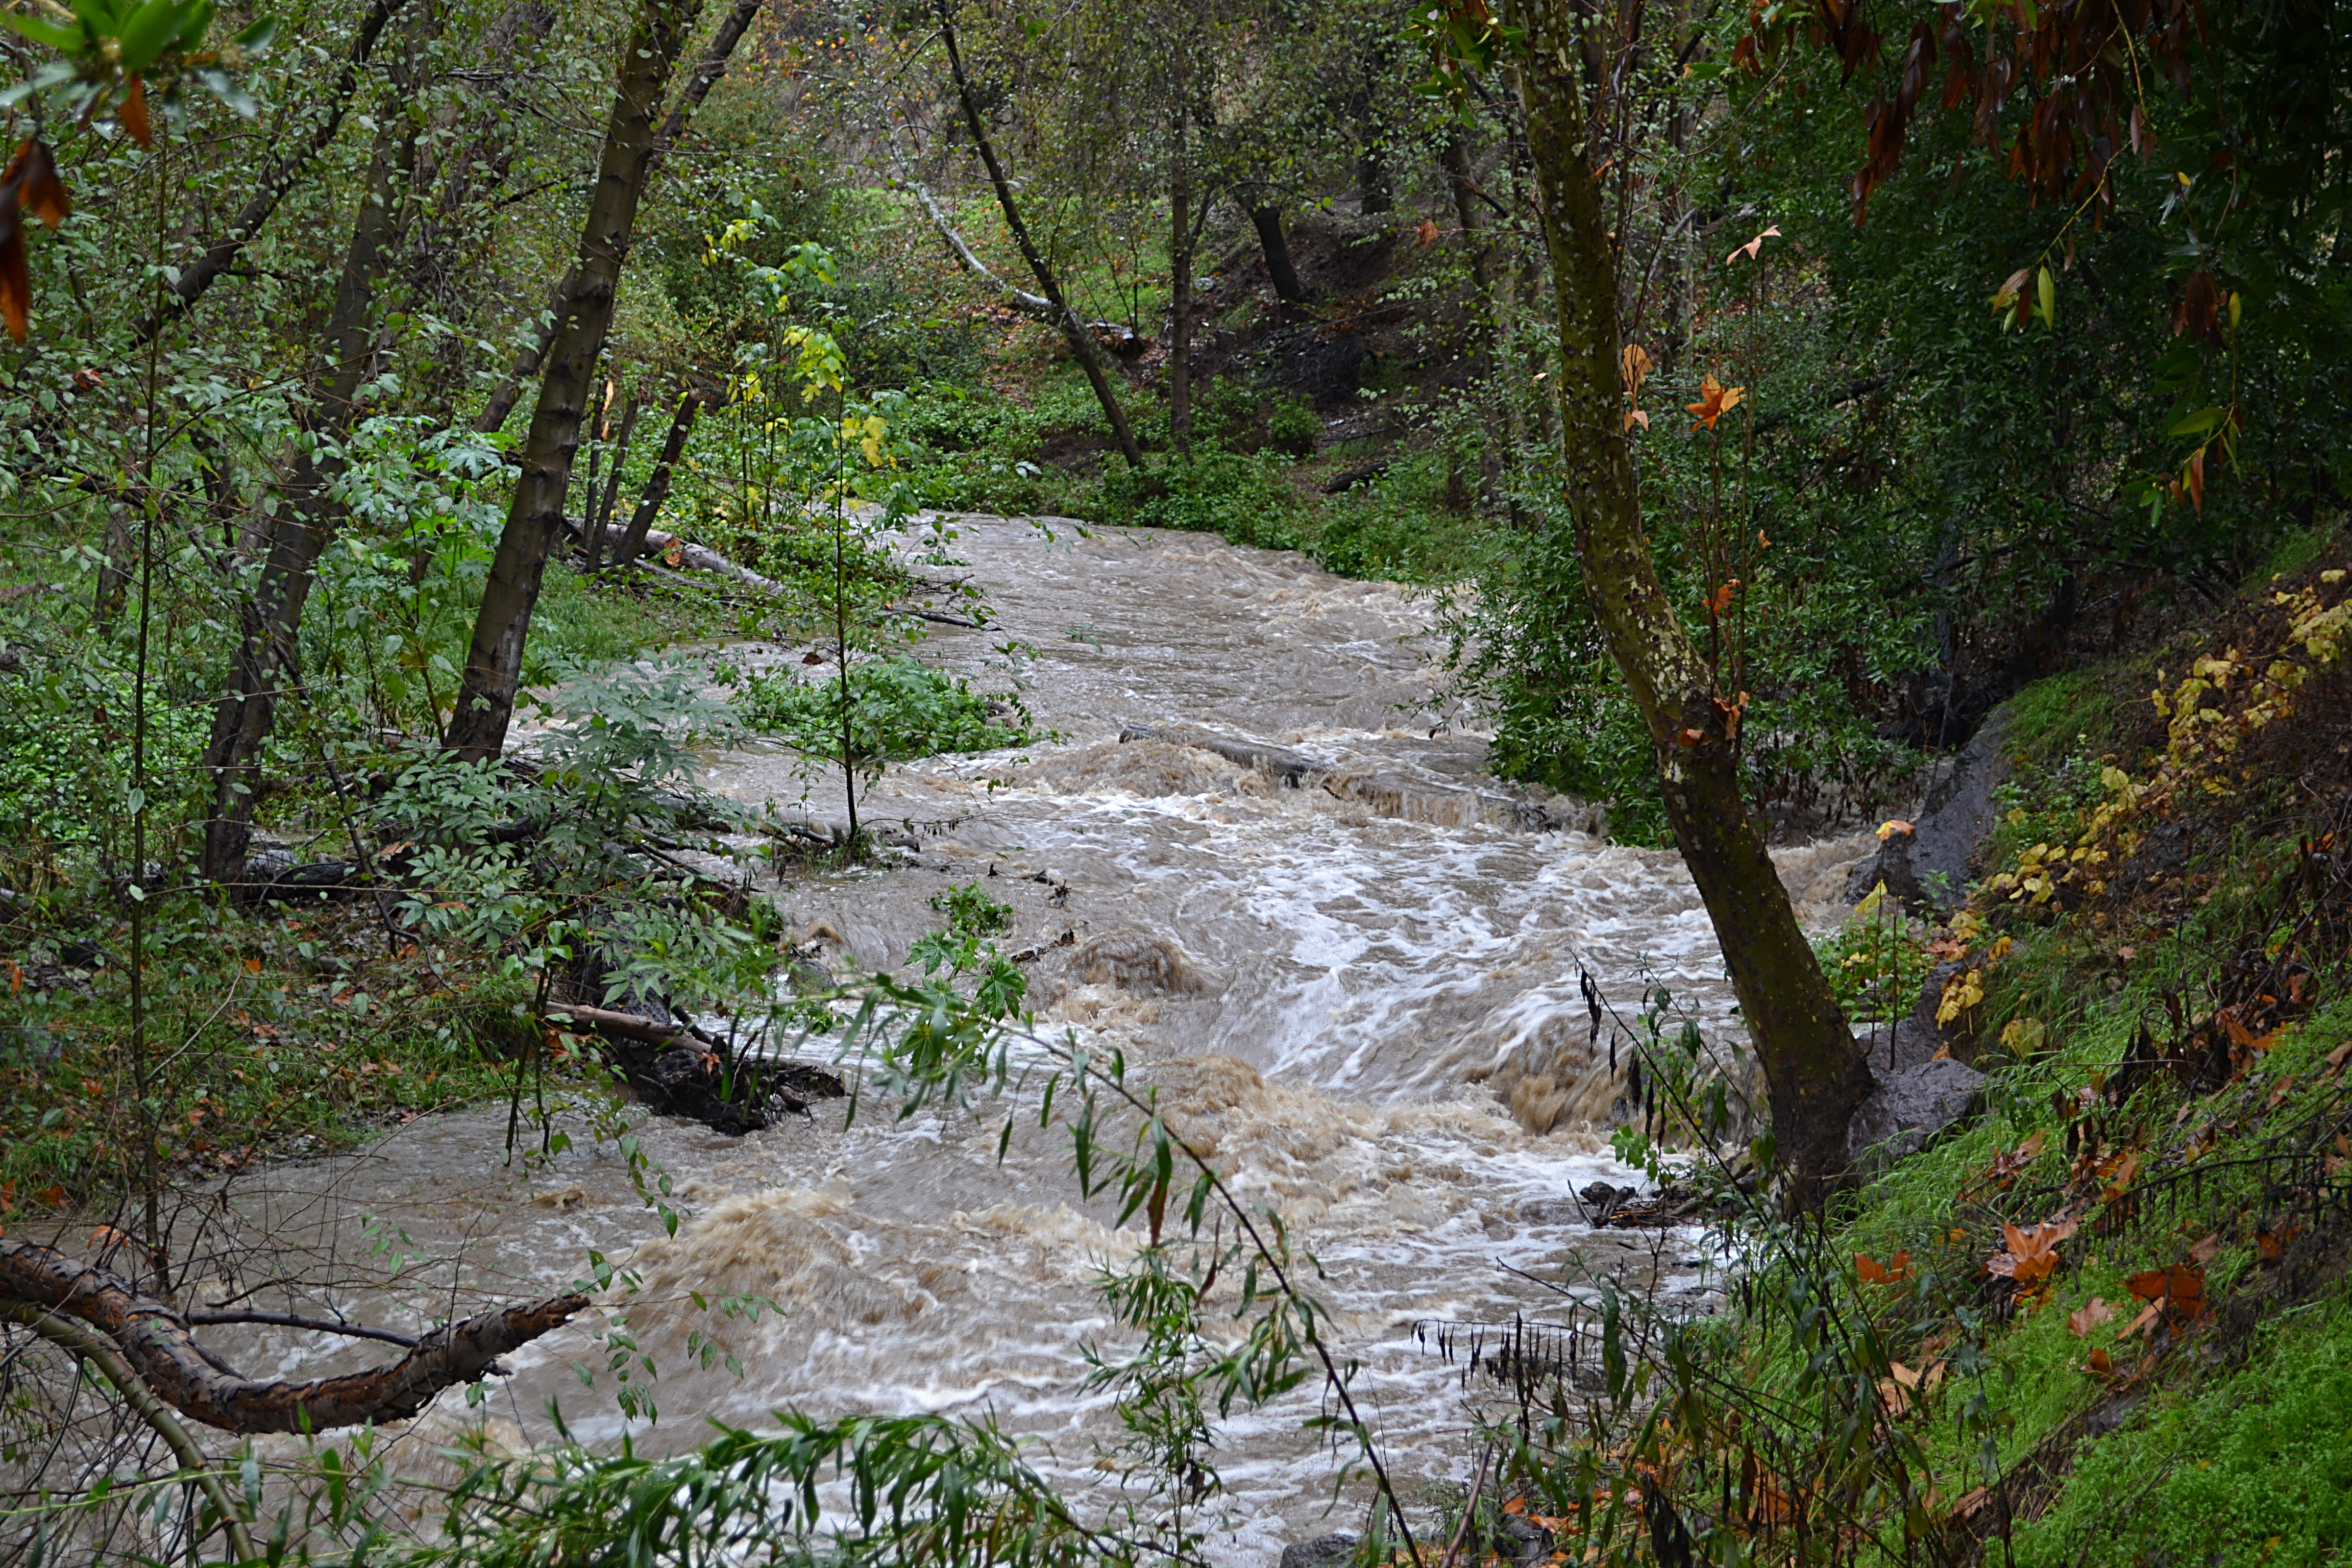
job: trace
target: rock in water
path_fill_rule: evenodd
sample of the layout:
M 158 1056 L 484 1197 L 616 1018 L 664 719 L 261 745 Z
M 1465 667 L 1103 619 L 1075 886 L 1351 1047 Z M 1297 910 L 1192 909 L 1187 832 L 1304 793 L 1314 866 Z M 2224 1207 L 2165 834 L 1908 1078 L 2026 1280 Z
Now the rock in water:
M 1333 1532 L 1305 1542 L 1295 1543 L 1285 1546 L 1279 1568 L 1324 1568 L 1328 1565 L 1344 1562 L 1354 1551 L 1359 1538 L 1349 1532 Z

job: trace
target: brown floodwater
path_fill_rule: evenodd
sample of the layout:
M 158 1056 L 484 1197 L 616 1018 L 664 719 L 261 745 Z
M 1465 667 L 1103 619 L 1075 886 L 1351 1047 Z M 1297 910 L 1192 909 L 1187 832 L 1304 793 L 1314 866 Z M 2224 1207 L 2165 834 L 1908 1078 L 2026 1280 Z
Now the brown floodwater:
M 1580 803 L 1507 789 L 1484 775 L 1476 714 L 1444 698 L 1431 605 L 1400 587 L 1338 579 L 1304 559 L 1190 535 L 967 518 L 954 544 L 996 616 L 986 631 L 935 626 L 918 654 L 1002 689 L 1015 682 L 1048 742 L 892 768 L 860 807 L 910 843 L 887 868 L 761 879 L 811 952 L 838 973 L 903 965 L 945 889 L 974 880 L 1013 911 L 1007 950 L 1053 943 L 1026 965 L 1041 1026 L 1118 1048 L 1239 1193 L 1278 1210 L 1323 1272 L 1316 1283 L 1391 1468 L 1407 1487 L 1470 1477 L 1474 1410 L 1493 1399 L 1415 1337 L 1416 1322 L 1554 1319 L 1600 1276 L 1701 1304 L 1712 1288 L 1699 1233 L 1591 1232 L 1570 1194 L 1593 1181 L 1633 1181 L 1610 1156 L 1605 1133 L 1624 1086 L 1579 993 L 1582 971 L 1626 1017 L 1661 984 L 1723 1045 L 1738 1036 L 1708 921 L 1675 856 L 1609 845 Z M 900 1120 L 870 1096 L 847 1128 L 838 1102 L 737 1140 L 675 1121 L 638 1128 L 683 1219 L 665 1238 L 618 1152 L 574 1110 L 557 1114 L 570 1150 L 509 1164 L 502 1109 L 420 1118 L 357 1156 L 276 1166 L 220 1199 L 244 1257 L 239 1289 L 275 1270 L 264 1304 L 300 1303 L 403 1327 L 567 1285 L 599 1254 L 626 1273 L 589 1317 L 523 1351 L 476 1406 L 453 1390 L 415 1430 L 420 1446 L 478 1420 L 509 1444 L 546 1437 L 551 1403 L 580 1438 L 664 1447 L 698 1442 L 709 1418 L 758 1426 L 778 1409 L 987 1415 L 1038 1440 L 1037 1464 L 1077 1487 L 1109 1488 L 1097 1458 L 1114 1433 L 1106 1394 L 1084 1390 L 1085 1346 L 1116 1342 L 1093 1279 L 1135 1243 L 1069 1174 L 1066 1134 L 1027 1127 L 1000 1161 L 994 1131 L 1008 1106 Z M 1304 1533 L 1360 1524 L 1360 1488 L 1329 1514 L 1332 1460 L 1299 1426 L 1318 1405 L 1311 1388 L 1221 1426 L 1218 1560 L 1256 1565 Z M 759 743 L 707 759 L 706 784 L 747 803 L 839 822 L 839 784 Z M 373 1352 L 275 1328 L 207 1332 L 250 1373 L 295 1374 L 367 1363 Z M 1810 920 L 1829 919 L 1861 839 L 1784 850 L 1782 874 Z M 653 1364 L 657 1422 L 624 1419 L 607 1355 L 616 1320 Z M 758 642 L 724 650 L 738 665 L 808 670 L 805 647 Z M 1296 786 L 1230 757 L 1255 745 L 1310 761 Z

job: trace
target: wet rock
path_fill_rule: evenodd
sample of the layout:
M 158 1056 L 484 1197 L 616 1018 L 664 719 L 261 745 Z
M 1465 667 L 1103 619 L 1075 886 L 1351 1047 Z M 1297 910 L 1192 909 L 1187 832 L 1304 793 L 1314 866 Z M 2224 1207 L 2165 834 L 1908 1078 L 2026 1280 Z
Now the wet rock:
M 1878 1170 L 1925 1147 L 1940 1131 L 1978 1110 L 1986 1076 L 1960 1062 L 1945 1057 L 1880 1075 L 1875 1089 L 1856 1111 L 1848 1128 L 1847 1152 L 1849 1161 L 1864 1173 Z
M 1851 875 L 1846 885 L 1847 902 L 1859 904 L 1882 885 L 1907 914 L 1927 914 L 1937 907 L 1923 890 L 1912 861 L 1915 830 L 1897 827 L 1888 832 L 1878 851 L 1860 864 Z
M 1266 773 L 1286 786 L 1298 787 L 1306 777 L 1328 772 L 1330 765 L 1296 752 L 1258 742 L 1219 735 L 1210 731 L 1181 726 L 1127 725 L 1119 733 L 1122 743 L 1155 740 L 1204 751 L 1244 767 Z
M 1506 1513 L 1497 1516 L 1496 1524 L 1488 1537 L 1488 1545 L 1503 1561 L 1525 1563 L 1540 1563 L 1554 1550 L 1554 1536 L 1549 1529 L 1519 1515 Z
M 1356 1548 L 1358 1539 L 1353 1533 L 1331 1532 L 1307 1542 L 1289 1544 L 1285 1547 L 1280 1562 L 1280 1568 L 1322 1568 L 1345 1562 Z

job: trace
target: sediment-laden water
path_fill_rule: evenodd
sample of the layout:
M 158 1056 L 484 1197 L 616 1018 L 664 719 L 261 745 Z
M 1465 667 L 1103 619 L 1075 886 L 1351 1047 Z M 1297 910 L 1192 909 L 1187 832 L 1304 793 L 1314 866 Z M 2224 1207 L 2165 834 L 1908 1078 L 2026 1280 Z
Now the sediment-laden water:
M 1580 969 L 1627 1016 L 1661 983 L 1725 1036 L 1730 1003 L 1706 917 L 1675 856 L 1608 846 L 1576 803 L 1517 795 L 1480 775 L 1484 742 L 1438 694 L 1429 607 L 1394 587 L 1335 579 L 1303 560 L 1187 535 L 967 519 L 958 546 L 998 616 L 986 631 L 940 628 L 921 657 L 1002 679 L 1008 640 L 1031 712 L 1061 739 L 1016 752 L 895 768 L 861 807 L 919 846 L 894 869 L 788 877 L 773 896 L 835 971 L 901 965 L 944 889 L 974 880 L 1015 910 L 1008 950 L 1056 942 L 1026 965 L 1042 1023 L 1123 1048 L 1182 1131 L 1250 1198 L 1277 1206 L 1324 1272 L 1318 1283 L 1400 1479 L 1468 1479 L 1467 1400 L 1457 1373 L 1414 1339 L 1415 1321 L 1557 1315 L 1550 1282 L 1614 1269 L 1645 1290 L 1704 1292 L 1695 1233 L 1591 1233 L 1571 1194 L 1594 1180 L 1631 1181 L 1608 1157 L 1604 1129 L 1624 1085 L 1591 1037 Z M 1082 1346 L 1108 1329 L 1090 1279 L 1132 1242 L 1076 1191 L 1063 1136 L 1033 1131 L 999 1162 L 992 1119 L 930 1115 L 900 1123 L 870 1099 L 847 1130 L 838 1104 L 738 1140 L 670 1121 L 643 1131 L 687 1218 L 663 1239 L 614 1148 L 570 1118 L 573 1149 L 520 1169 L 505 1166 L 503 1111 L 420 1118 L 361 1158 L 288 1166 L 239 1185 L 234 1226 L 291 1279 L 371 1278 L 327 1294 L 356 1316 L 413 1322 L 581 1278 L 593 1248 L 635 1276 L 602 1313 L 526 1350 L 486 1405 L 509 1442 L 544 1435 L 549 1400 L 592 1442 L 623 1431 L 604 1341 L 614 1312 L 655 1367 L 659 1424 L 635 1427 L 641 1445 L 697 1442 L 706 1416 L 756 1426 L 776 1408 L 984 1413 L 1040 1439 L 1043 1468 L 1100 1487 L 1095 1446 L 1111 1435 L 1102 1396 L 1081 1394 Z M 1331 1460 L 1298 1426 L 1317 1402 L 1305 1394 L 1229 1424 L 1215 1458 L 1228 1487 L 1222 1559 L 1265 1563 L 1284 1540 L 1357 1521 L 1326 1515 Z M 801 777 L 790 755 L 758 746 L 709 761 L 710 788 L 839 821 L 838 786 Z M 215 1335 L 253 1373 L 312 1371 L 373 1357 L 274 1328 Z M 1783 853 L 1782 874 L 1809 914 L 1825 916 L 1860 846 L 1847 841 Z M 800 666 L 807 649 L 763 643 L 729 650 L 739 664 Z M 480 1418 L 453 1393 L 421 1429 Z M 688 1336 L 716 1340 L 720 1362 L 697 1366 Z M 718 1306 L 728 1296 L 773 1302 L 752 1316 Z

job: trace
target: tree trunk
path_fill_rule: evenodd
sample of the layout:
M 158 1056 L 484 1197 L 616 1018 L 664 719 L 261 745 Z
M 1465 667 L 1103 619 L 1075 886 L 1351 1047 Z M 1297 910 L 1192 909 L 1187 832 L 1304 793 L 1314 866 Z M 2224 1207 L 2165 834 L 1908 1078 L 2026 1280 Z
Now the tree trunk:
M 1062 292 L 1056 278 L 1023 220 L 1009 181 L 985 124 L 962 63 L 949 0 L 939 0 L 937 12 L 965 123 L 989 175 L 1010 231 L 1102 407 L 1119 451 L 1131 468 L 1141 468 L 1144 457 L 1108 380 L 1093 338 Z
M 487 583 L 448 737 L 449 748 L 466 759 L 497 756 L 503 747 L 520 677 L 523 651 L 549 554 L 562 531 L 564 501 L 593 376 L 612 319 L 617 288 L 649 167 L 660 100 L 693 21 L 698 0 L 645 0 L 623 52 L 619 84 L 605 138 L 591 208 L 542 375 L 540 396 L 521 456 L 522 468 Z
M 104 549 L 96 584 L 93 622 L 100 630 L 110 629 L 121 609 L 135 563 L 137 542 L 129 525 L 129 504 L 120 500 L 110 502 L 104 537 Z
M 1277 299 L 1284 305 L 1294 306 L 1305 303 L 1307 296 L 1296 268 L 1282 226 L 1279 209 L 1270 205 L 1251 207 L 1250 214 Z
M 299 628 L 318 560 L 341 521 L 344 509 L 328 492 L 340 459 L 316 457 L 308 444 L 294 447 L 288 502 L 269 529 L 267 554 L 252 597 L 239 606 L 240 632 L 203 762 L 212 784 L 212 812 L 205 826 L 200 869 L 212 881 L 231 882 L 242 876 L 264 747 L 273 729 L 279 691 L 299 682 Z M 306 423 L 322 448 L 331 452 L 351 427 L 357 411 L 353 402 L 370 356 L 371 311 L 377 282 L 389 265 L 402 219 L 401 194 L 408 181 L 418 134 L 413 122 L 395 107 L 382 121 L 330 319 L 319 366 L 320 406 Z
M 679 99 L 656 137 L 648 165 L 648 174 L 658 171 L 677 142 L 683 138 L 693 116 L 726 69 L 730 57 L 765 0 L 738 0 L 711 39 L 681 89 Z
M 1187 118 L 1181 109 L 1174 117 L 1171 131 L 1171 305 L 1169 370 L 1171 442 L 1180 458 L 1189 462 L 1192 456 L 1191 377 L 1192 292 L 1192 195 Z
M 551 1331 L 589 1306 L 587 1296 L 567 1295 L 528 1305 L 488 1311 L 433 1331 L 396 1362 L 374 1370 L 300 1383 L 253 1380 L 241 1375 L 196 1345 L 186 1316 L 168 1302 L 146 1296 L 110 1271 L 79 1262 L 46 1247 L 0 1237 L 0 1312 L 41 1330 L 34 1317 L 45 1314 L 81 1323 L 103 1334 L 141 1384 L 182 1415 L 237 1435 L 308 1432 L 396 1420 L 414 1415 L 444 1388 L 477 1380 L 491 1369 L 494 1360 Z
M 593 509 L 586 521 L 583 570 L 592 574 L 598 571 L 605 535 L 624 476 L 624 466 L 642 403 L 633 391 L 625 395 L 618 433 L 611 444 L 611 471 L 600 499 L 593 496 Z
M 648 532 L 668 494 L 675 468 L 680 460 L 687 440 L 704 404 L 706 396 L 697 389 L 684 391 L 660 455 L 624 535 L 614 548 L 611 564 L 615 571 L 628 569 L 642 550 Z
M 1738 733 L 1743 704 L 1714 687 L 1715 671 L 1696 647 L 1663 590 L 1642 522 L 1621 381 L 1618 276 L 1601 191 L 1587 157 L 1588 121 L 1569 66 L 1579 28 L 1570 0 L 1536 0 L 1526 7 L 1528 47 L 1522 88 L 1559 317 L 1562 477 L 1585 579 L 1605 641 L 1650 730 L 1668 819 L 1715 927 L 1749 1034 L 1767 1073 L 1777 1157 L 1792 1205 L 1815 1205 L 1843 1168 L 1849 1117 L 1872 1087 L 1871 1076 L 1770 860 L 1740 785 Z

